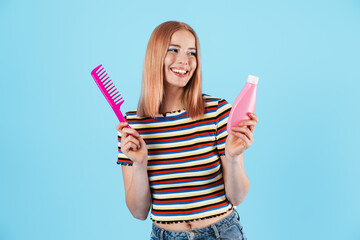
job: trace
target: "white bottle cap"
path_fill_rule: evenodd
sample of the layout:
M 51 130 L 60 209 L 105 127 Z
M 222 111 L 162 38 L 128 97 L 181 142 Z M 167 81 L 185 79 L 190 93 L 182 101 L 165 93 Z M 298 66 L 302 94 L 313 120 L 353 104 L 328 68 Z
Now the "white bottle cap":
M 260 78 L 252 75 L 248 75 L 248 79 L 247 82 L 257 85 L 259 79 Z

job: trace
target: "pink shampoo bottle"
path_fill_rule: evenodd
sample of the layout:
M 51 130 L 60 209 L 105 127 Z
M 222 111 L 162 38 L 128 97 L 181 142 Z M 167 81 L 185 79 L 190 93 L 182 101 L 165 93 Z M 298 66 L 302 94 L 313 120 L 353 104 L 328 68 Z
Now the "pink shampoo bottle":
M 245 120 L 249 120 L 248 112 L 254 113 L 255 112 L 256 100 L 256 92 L 258 80 L 259 78 L 255 76 L 249 75 L 247 81 L 245 85 L 239 94 L 234 103 L 230 112 L 227 125 L 227 130 L 228 134 L 232 134 L 231 127 L 240 125 L 239 124 L 239 123 Z

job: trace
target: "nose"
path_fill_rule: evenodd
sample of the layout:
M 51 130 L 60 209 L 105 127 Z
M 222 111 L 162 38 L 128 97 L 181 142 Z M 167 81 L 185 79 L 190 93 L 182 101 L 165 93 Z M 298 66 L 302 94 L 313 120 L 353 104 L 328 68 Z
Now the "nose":
M 188 60 L 189 62 L 188 56 L 186 52 L 182 52 L 182 50 L 178 55 L 178 56 L 177 60 L 179 64 L 188 65 Z

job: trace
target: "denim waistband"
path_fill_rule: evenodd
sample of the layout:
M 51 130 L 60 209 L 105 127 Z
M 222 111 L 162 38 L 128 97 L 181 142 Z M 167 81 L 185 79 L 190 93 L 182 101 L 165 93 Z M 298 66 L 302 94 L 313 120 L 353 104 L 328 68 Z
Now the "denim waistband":
M 153 223 L 152 228 L 153 234 L 162 240 L 165 239 L 202 239 L 209 235 L 219 235 L 219 232 L 229 227 L 239 221 L 240 219 L 239 215 L 235 209 L 234 210 L 234 211 L 229 215 L 225 218 L 217 222 L 210 225 L 210 226 L 198 229 L 194 229 L 183 232 L 169 231 L 161 228 L 157 226 Z

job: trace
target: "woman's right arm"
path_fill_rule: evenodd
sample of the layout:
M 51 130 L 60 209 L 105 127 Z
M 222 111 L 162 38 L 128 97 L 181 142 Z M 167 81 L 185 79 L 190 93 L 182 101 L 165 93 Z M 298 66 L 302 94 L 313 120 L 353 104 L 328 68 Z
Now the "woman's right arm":
M 124 183 L 126 199 L 126 205 L 134 217 L 141 220 L 145 220 L 149 212 L 151 205 L 151 196 L 148 175 L 147 171 L 148 155 L 147 147 L 145 142 L 136 130 L 126 127 L 128 123 L 120 123 L 116 128 L 121 134 L 121 151 L 134 162 L 132 167 L 126 166 L 122 166 L 123 179 Z

